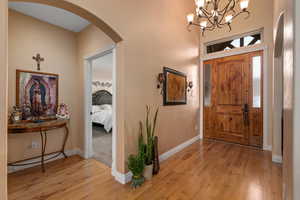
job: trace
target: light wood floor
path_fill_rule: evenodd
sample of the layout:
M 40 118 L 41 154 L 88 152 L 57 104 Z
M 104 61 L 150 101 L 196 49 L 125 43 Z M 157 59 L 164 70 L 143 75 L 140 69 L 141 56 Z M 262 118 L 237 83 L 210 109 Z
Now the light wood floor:
M 77 156 L 71 157 L 65 160 L 60 160 L 48 164 L 46 173 L 41 173 L 40 168 L 34 168 L 13 174 L 8 176 L 8 184 L 9 200 L 41 200 L 45 199 L 58 200 L 80 200 L 84 199 L 93 200 L 124 200 L 128 199 L 151 200 L 173 199 L 180 200 L 281 200 L 281 166 L 271 162 L 271 156 L 270 152 L 264 152 L 247 148 L 241 146 L 209 141 L 195 143 L 162 163 L 160 174 L 154 177 L 152 181 L 148 181 L 142 187 L 135 190 L 131 189 L 129 185 L 122 185 L 118 183 L 111 177 L 110 169 L 104 165 L 94 160 L 84 160 Z

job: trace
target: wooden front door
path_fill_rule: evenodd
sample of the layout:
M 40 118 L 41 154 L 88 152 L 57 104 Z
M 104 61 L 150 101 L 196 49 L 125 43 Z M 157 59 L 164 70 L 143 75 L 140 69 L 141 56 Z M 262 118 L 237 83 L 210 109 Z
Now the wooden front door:
M 241 144 L 262 147 L 263 131 L 263 119 L 262 96 L 263 92 L 262 69 L 262 59 L 263 51 L 256 52 L 206 61 L 204 64 L 204 137 L 214 139 Z

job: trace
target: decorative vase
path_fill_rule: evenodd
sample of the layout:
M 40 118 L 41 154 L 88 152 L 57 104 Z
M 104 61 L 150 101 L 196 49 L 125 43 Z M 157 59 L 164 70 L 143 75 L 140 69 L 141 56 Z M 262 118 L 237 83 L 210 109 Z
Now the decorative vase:
M 144 176 L 146 180 L 151 180 L 153 175 L 153 164 L 149 165 L 146 165 L 144 171 L 143 176 Z
M 158 146 L 158 136 L 155 136 L 154 139 L 154 152 L 153 156 L 154 154 L 153 169 L 153 175 L 155 175 L 159 173 L 160 167 L 159 159 Z

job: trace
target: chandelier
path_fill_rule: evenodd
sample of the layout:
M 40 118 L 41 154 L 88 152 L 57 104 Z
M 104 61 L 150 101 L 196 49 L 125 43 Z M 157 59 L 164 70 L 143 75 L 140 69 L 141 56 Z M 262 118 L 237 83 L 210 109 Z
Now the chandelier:
M 194 14 L 190 14 L 187 16 L 188 24 L 188 28 L 191 26 L 197 26 L 201 28 L 203 36 L 206 30 L 212 31 L 218 28 L 229 27 L 229 31 L 231 31 L 231 24 L 233 20 L 241 14 L 246 13 L 247 17 L 251 14 L 247 9 L 249 4 L 249 0 L 227 0 L 227 4 L 222 7 L 220 5 L 222 0 L 195 0 L 196 6 L 196 17 Z M 239 3 L 240 10 L 237 8 Z

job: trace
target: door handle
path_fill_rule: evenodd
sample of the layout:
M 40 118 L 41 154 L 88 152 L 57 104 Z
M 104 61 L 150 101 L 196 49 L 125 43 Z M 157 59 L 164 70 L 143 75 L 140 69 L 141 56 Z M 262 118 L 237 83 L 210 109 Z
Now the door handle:
M 243 117 L 244 125 L 247 126 L 249 125 L 249 108 L 248 104 L 244 104 L 244 106 L 242 110 L 243 112 Z

